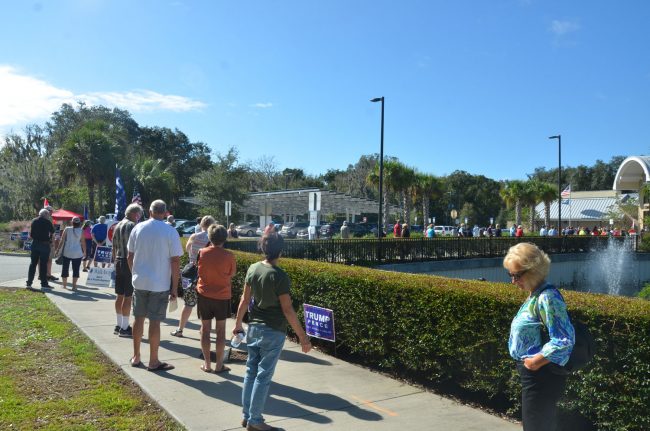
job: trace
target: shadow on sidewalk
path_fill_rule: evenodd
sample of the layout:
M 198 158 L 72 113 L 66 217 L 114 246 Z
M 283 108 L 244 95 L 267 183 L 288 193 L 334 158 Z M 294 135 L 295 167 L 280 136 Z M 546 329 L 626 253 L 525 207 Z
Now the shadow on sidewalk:
M 170 373 L 159 373 L 160 377 L 176 381 L 198 390 L 205 395 L 215 399 L 235 405 L 240 406 L 242 390 L 241 386 L 232 381 L 243 382 L 243 378 L 227 373 L 218 375 L 208 374 L 213 380 L 195 380 Z M 306 420 L 320 424 L 324 424 L 332 422 L 330 418 L 317 413 L 312 412 L 303 408 L 296 404 L 269 397 L 264 413 L 275 416 L 289 418 L 302 418 Z M 233 417 L 233 423 L 237 423 L 241 420 L 241 416 Z M 270 393 L 275 393 L 275 383 L 272 383 Z M 197 368 L 201 364 L 197 362 Z
M 333 364 L 331 362 L 321 359 L 315 357 L 311 355 L 304 354 L 300 352 L 294 350 L 288 349 L 284 349 L 281 354 L 280 359 L 288 362 L 301 363 L 308 363 L 318 365 L 326 365 L 330 366 Z M 298 345 L 295 346 L 299 347 Z
M 115 295 L 111 294 L 102 293 L 98 293 L 80 288 L 76 291 L 68 290 L 58 286 L 55 289 L 47 290 L 47 293 L 67 299 L 71 300 L 80 301 L 88 301 L 111 300 L 115 300 Z

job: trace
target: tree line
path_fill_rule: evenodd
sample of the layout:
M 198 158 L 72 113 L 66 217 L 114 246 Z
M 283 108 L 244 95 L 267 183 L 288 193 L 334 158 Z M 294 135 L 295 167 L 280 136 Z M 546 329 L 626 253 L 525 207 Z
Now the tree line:
M 378 199 L 378 154 L 363 155 L 346 169 L 331 169 L 321 175 L 309 175 L 299 168 L 280 169 L 273 156 L 265 155 L 256 160 L 241 161 L 235 146 L 213 154 L 206 143 L 192 141 L 179 129 L 140 126 L 125 109 L 63 104 L 44 125 L 28 124 L 21 133 L 9 133 L 0 152 L 0 221 L 28 219 L 41 207 L 45 197 L 56 207 L 81 212 L 87 203 L 92 218 L 114 210 L 116 167 L 120 170 L 129 202 L 134 189 L 139 192 L 145 205 L 157 198 L 165 200 L 177 218 L 188 218 L 207 213 L 224 217 L 224 200 L 233 201 L 233 219 L 240 217 L 239 209 L 248 192 L 318 187 L 369 199 Z M 436 224 L 455 224 L 450 212 L 455 209 L 457 218 L 472 224 L 487 225 L 491 219 L 503 225 L 510 219 L 518 224 L 528 215 L 528 225 L 533 225 L 535 203 L 542 201 L 549 207 L 557 195 L 557 169 L 536 168 L 526 181 L 500 181 L 458 170 L 446 176 L 438 176 L 409 167 L 393 156 L 384 159 L 384 202 L 400 209 L 398 214 L 384 214 L 384 223 L 394 222 L 398 218 L 409 223 L 426 224 L 434 216 Z M 563 167 L 564 184 L 572 183 L 572 191 L 610 189 L 616 172 L 624 157 L 616 156 L 608 163 L 598 160 L 594 166 Z M 201 205 L 194 205 L 184 201 L 190 196 Z M 374 221 L 377 215 L 369 214 L 368 219 Z

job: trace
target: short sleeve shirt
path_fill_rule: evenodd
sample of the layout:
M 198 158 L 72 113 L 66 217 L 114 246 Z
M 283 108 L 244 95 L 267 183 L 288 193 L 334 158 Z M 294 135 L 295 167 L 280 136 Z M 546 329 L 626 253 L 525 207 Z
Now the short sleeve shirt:
M 162 221 L 151 218 L 136 225 L 132 230 L 127 243 L 128 252 L 134 253 L 132 273 L 132 283 L 135 289 L 156 292 L 170 291 L 171 281 L 171 258 L 181 256 L 183 252 L 179 236 L 176 230 Z
M 102 242 L 106 240 L 108 228 L 107 224 L 99 223 L 92 227 L 91 231 L 94 236 L 96 241 L 98 242 Z
M 251 265 L 247 272 L 245 281 L 251 288 L 251 297 L 252 307 L 250 307 L 250 317 L 249 324 L 261 323 L 279 331 L 285 332 L 288 324 L 280 305 L 279 296 L 290 293 L 290 281 L 289 277 L 284 270 L 276 266 L 267 265 L 262 262 L 258 262 Z
M 112 241 L 115 252 L 115 258 L 128 258 L 128 249 L 127 247 L 129 238 L 132 230 L 135 226 L 135 223 L 126 218 L 125 218 L 119 222 L 115 228 Z

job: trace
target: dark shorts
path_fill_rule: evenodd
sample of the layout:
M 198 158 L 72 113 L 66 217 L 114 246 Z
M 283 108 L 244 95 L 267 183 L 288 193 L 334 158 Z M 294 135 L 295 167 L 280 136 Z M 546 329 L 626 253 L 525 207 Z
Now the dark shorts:
M 220 320 L 224 320 L 230 317 L 231 305 L 231 300 L 219 300 L 207 298 L 199 294 L 198 293 L 197 310 L 198 315 L 201 320 L 209 320 L 213 319 Z
M 132 274 L 128 265 L 127 258 L 116 258 L 115 265 L 115 293 L 118 295 L 124 295 L 125 297 L 129 297 L 133 296 Z
M 88 259 L 92 259 L 94 255 L 94 250 L 93 243 L 92 239 L 85 239 L 86 249 L 86 254 L 85 258 Z
M 159 292 L 155 292 L 144 290 L 134 290 L 133 301 L 133 313 L 134 317 L 145 317 L 154 321 L 163 321 L 166 317 L 166 312 L 169 299 L 169 291 Z

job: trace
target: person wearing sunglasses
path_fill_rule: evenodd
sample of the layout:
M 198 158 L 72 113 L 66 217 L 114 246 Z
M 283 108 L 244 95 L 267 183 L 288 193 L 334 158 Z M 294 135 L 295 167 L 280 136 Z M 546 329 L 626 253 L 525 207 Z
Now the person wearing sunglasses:
M 550 431 L 556 429 L 558 408 L 557 403 L 564 391 L 566 384 L 566 375 L 558 372 L 558 367 L 567 364 L 575 342 L 575 332 L 567 313 L 565 301 L 558 289 L 546 282 L 551 262 L 549 257 L 533 243 L 519 243 L 509 249 L 503 263 L 512 284 L 529 294 L 512 321 L 508 346 L 511 357 L 517 361 L 516 366 L 519 373 L 522 387 L 522 419 L 524 431 Z

